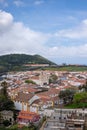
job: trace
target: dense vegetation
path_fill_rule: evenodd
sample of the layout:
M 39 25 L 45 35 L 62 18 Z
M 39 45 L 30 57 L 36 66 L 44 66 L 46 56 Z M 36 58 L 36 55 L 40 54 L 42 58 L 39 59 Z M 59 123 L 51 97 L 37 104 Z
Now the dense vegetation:
M 2 88 L 1 92 L 2 91 L 0 95 L 0 111 L 5 110 L 14 110 L 14 103 L 13 102 L 8 95 L 7 90 L 7 83 L 5 81 L 1 83 Z
M 82 86 L 79 86 L 79 90 L 81 90 L 81 92 L 76 92 L 73 90 L 68 90 L 66 89 L 65 91 L 61 91 L 59 95 L 60 98 L 62 99 L 65 106 L 65 107 L 70 108 L 87 108 L 87 81 L 86 84 Z
M 26 79 L 28 80 L 25 80 L 25 83 L 30 84 L 36 84 L 34 81 L 30 80 Z
M 82 92 L 80 93 L 76 93 L 73 98 L 73 103 L 71 104 L 69 104 L 65 107 L 70 108 L 83 108 L 81 109 L 86 108 L 87 108 L 87 92 Z
M 0 56 L 0 72 L 3 72 L 11 70 L 22 70 L 25 69 L 23 70 L 28 69 L 30 68 L 23 65 L 25 64 L 29 64 L 33 63 L 38 64 L 45 64 L 54 65 L 54 63 L 43 57 L 39 55 L 33 55 L 19 54 L 8 54 L 10 55 L 6 55 Z
M 63 104 L 65 105 L 68 104 L 72 104 L 74 95 L 75 93 L 75 91 L 70 89 L 68 89 L 60 91 L 59 96 L 59 98 L 63 100 Z

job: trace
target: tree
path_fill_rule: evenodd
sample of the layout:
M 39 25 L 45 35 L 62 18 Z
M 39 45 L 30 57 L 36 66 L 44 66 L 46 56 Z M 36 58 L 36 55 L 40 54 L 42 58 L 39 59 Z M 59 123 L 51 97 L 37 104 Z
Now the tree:
M 74 96 L 74 100 L 73 98 L 74 103 L 78 103 L 85 102 L 83 103 L 87 102 L 87 92 L 82 92 L 80 93 L 76 93 Z
M 1 86 L 5 87 L 3 86 L 7 87 L 7 83 L 8 82 L 4 81 L 1 83 Z
M 0 111 L 0 125 L 2 122 L 2 116 Z
M 62 99 L 64 104 L 71 103 L 73 100 L 73 98 L 75 91 L 68 89 L 60 91 L 59 96 L 60 99 Z
M 87 92 L 87 80 L 86 83 L 84 85 L 80 86 L 79 85 L 79 90 L 83 90 L 83 91 Z
M 15 106 L 14 108 L 14 103 L 15 102 L 11 101 L 12 100 L 7 98 L 7 100 L 2 94 L 0 97 L 0 111 L 5 110 L 14 110 Z
M 29 130 L 37 130 L 37 127 L 33 124 L 35 123 L 30 122 L 32 123 L 29 123 L 29 127 L 28 125 Z
M 1 84 L 1 85 L 3 88 L 2 87 L 2 92 L 6 99 L 7 97 L 8 99 L 7 87 L 8 86 L 6 81 L 3 81 Z
M 8 126 L 11 125 L 10 121 L 6 120 L 3 121 L 4 126 Z
M 0 96 L 0 111 L 5 110 L 14 110 L 14 103 L 10 98 L 8 95 L 7 88 L 7 82 L 5 81 L 1 83 L 2 87 L 3 87 L 2 90 L 2 94 Z
M 57 75 L 53 74 L 50 76 L 49 83 L 56 83 L 58 78 Z
M 30 80 L 25 80 L 25 83 L 32 84 L 36 84 L 34 81 Z
M 4 102 L 5 110 L 14 110 L 15 106 L 14 108 L 14 102 L 9 99 L 8 100 Z

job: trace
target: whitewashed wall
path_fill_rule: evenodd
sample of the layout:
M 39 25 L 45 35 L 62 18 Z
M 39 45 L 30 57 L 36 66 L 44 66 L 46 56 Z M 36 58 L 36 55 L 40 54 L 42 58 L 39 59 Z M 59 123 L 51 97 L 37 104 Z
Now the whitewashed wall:
M 16 102 L 18 101 L 14 102 L 14 103 L 16 110 L 22 110 L 22 103 L 20 102 Z

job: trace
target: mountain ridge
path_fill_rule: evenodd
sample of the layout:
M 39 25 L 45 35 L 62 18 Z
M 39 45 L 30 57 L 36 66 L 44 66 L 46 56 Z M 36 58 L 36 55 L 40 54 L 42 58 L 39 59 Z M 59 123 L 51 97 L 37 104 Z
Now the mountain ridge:
M 23 54 L 7 54 L 5 55 L 1 55 L 0 58 L 0 70 L 9 70 L 7 71 L 12 70 L 16 70 L 16 67 L 18 70 L 19 66 L 21 67 L 25 64 L 43 64 L 56 65 L 55 63 L 42 56 L 37 54 L 33 55 Z

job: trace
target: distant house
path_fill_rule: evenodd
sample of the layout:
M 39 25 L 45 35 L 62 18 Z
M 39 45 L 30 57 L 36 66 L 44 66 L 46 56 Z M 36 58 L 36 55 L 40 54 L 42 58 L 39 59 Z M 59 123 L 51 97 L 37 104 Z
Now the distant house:
M 23 66 L 27 66 L 38 67 L 48 67 L 50 65 L 48 64 L 26 64 Z
M 40 115 L 36 113 L 32 112 L 25 111 L 21 111 L 20 113 L 19 111 L 19 114 L 17 118 L 17 120 L 18 124 L 22 124 L 27 126 L 28 125 L 30 124 L 28 123 L 35 123 L 39 121 L 40 119 Z
M 51 107 L 55 105 L 56 103 L 58 105 L 60 102 L 60 100 L 58 96 L 60 91 L 59 90 L 54 88 L 50 88 L 48 91 L 39 93 L 38 95 L 37 93 L 38 98 L 39 96 L 41 100 L 44 104 L 43 108 Z
M 43 110 L 49 107 L 52 107 L 52 101 L 51 101 L 47 98 L 41 97 L 43 98 L 39 97 L 41 98 L 37 100 L 32 103 L 30 107 L 30 111 L 33 111 L 39 113 L 39 110 Z
M 39 75 L 35 76 L 35 75 L 30 78 L 32 80 L 37 84 L 41 86 L 43 86 L 49 84 L 49 74 L 47 72 L 43 71 L 39 72 Z

